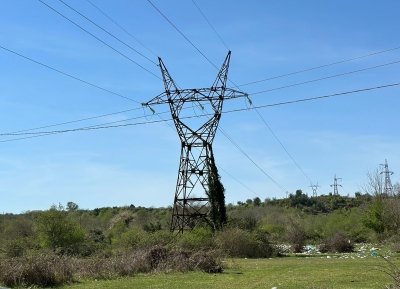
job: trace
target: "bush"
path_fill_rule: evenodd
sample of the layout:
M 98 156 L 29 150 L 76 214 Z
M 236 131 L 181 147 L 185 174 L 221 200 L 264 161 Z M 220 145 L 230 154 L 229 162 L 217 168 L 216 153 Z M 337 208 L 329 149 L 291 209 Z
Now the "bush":
M 149 249 L 117 254 L 110 257 L 103 257 L 99 256 L 87 258 L 76 258 L 66 255 L 59 255 L 49 251 L 17 258 L 8 258 L 0 259 L 0 283 L 10 287 L 30 286 L 49 287 L 56 286 L 73 282 L 74 278 L 88 278 L 111 279 L 126 276 L 132 276 L 137 273 L 161 272 L 178 271 L 184 272 L 194 270 L 201 270 L 204 272 L 213 273 L 222 272 L 222 268 L 220 264 L 210 252 L 200 251 L 183 250 L 179 248 L 169 249 L 162 246 L 156 246 Z
M 49 247 L 54 249 L 79 243 L 84 241 L 85 235 L 79 224 L 76 220 L 70 218 L 67 212 L 63 210 L 63 208 L 61 205 L 57 207 L 54 205 L 47 211 L 40 212 L 35 221 L 35 229 L 39 234 L 40 239 L 44 247 Z
M 178 238 L 177 234 L 173 234 L 168 231 L 161 230 L 153 233 L 149 233 L 143 236 L 143 237 L 139 245 L 140 248 L 149 248 L 153 247 L 157 245 L 169 247 L 173 246 L 176 242 Z
M 340 231 L 333 234 L 332 237 L 322 242 L 320 246 L 320 252 L 324 253 L 327 252 L 334 252 L 343 253 L 352 252 L 354 249 L 354 243 L 350 240 L 349 239 L 347 235 Z
M 16 240 L 18 241 L 10 241 L 5 244 L 5 252 L 7 257 L 11 258 L 15 257 L 19 257 L 23 256 L 26 250 L 21 241 Z
M 287 233 L 287 238 L 290 243 L 292 247 L 293 253 L 298 253 L 302 252 L 306 239 L 304 230 L 301 227 L 292 225 L 288 230 Z
M 130 230 L 121 234 L 120 238 L 117 243 L 123 248 L 130 249 L 137 249 L 142 241 L 145 237 L 145 233 L 141 231 L 135 230 Z
M 187 250 L 197 250 L 202 249 L 209 248 L 213 247 L 215 243 L 214 240 L 214 235 L 212 231 L 210 229 L 206 228 L 199 227 L 195 227 L 191 232 L 186 232 L 179 237 L 178 235 L 178 238 L 177 245 Z
M 216 242 L 221 249 L 226 251 L 229 256 L 234 257 L 241 257 L 258 258 L 271 257 L 274 253 L 273 249 L 268 242 L 266 234 L 258 231 L 254 232 L 249 232 L 239 229 L 231 229 L 220 232 L 217 236 Z
M 42 253 L 35 255 L 27 256 L 16 258 L 11 258 L 5 259 L 0 262 L 0 281 L 6 285 L 11 287 L 18 286 L 24 286 L 35 285 L 43 287 L 55 286 L 60 285 L 65 283 L 69 283 L 73 281 L 73 268 L 72 263 L 68 257 L 59 256 L 47 253 Z

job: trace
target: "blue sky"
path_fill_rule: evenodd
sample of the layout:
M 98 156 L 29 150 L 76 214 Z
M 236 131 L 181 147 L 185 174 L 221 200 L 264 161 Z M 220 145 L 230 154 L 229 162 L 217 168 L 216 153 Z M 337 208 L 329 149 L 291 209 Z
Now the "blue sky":
M 154 63 L 160 55 L 174 80 L 183 88 L 211 87 L 218 71 L 158 13 L 148 1 L 90 0 L 148 48 L 142 46 L 92 6 L 88 1 L 64 0 L 71 6 L 151 60 L 147 60 L 102 31 L 57 0 L 42 0 L 133 61 L 128 60 L 39 2 L 16 0 L 0 2 L 0 46 L 138 102 L 131 101 L 70 78 L 0 48 L 0 134 L 77 120 L 136 108 L 140 109 L 85 121 L 35 130 L 30 132 L 72 129 L 140 117 L 120 124 L 159 119 L 140 108 L 140 103 L 151 99 L 164 90 L 159 69 Z M 180 143 L 177 133 L 166 123 L 149 124 L 108 129 L 63 133 L 12 141 L 25 136 L 0 136 L 0 212 L 17 212 L 47 209 L 54 203 L 73 201 L 83 208 L 130 205 L 158 207 L 172 205 L 179 163 Z M 232 52 L 229 79 L 239 85 L 398 47 L 400 21 L 398 1 L 197 1 L 196 3 Z M 265 108 L 258 110 L 280 141 L 309 178 L 320 185 L 319 194 L 329 194 L 335 173 L 342 179 L 339 194 L 352 196 L 365 181 L 365 173 L 388 159 L 393 183 L 400 181 L 399 86 L 299 103 Z M 400 49 L 289 76 L 239 87 L 249 94 L 254 105 L 259 106 L 400 82 L 398 63 L 356 73 L 258 94 L 253 93 L 394 62 L 400 61 Z M 289 192 L 301 189 L 311 195 L 310 182 L 291 159 L 254 110 L 223 114 L 220 125 L 262 170 Z M 277 186 L 233 145 L 224 135 L 218 132 L 213 145 L 215 156 L 226 191 L 227 202 L 243 201 L 258 196 L 262 199 L 285 196 L 285 192 Z M 228 51 L 224 45 L 191 1 L 170 1 L 152 0 L 153 4 L 216 66 L 220 67 Z M 243 98 L 224 102 L 224 111 L 248 107 Z M 168 106 L 156 106 L 156 113 L 168 112 Z M 201 114 L 197 107 L 188 114 Z M 161 116 L 167 120 L 171 116 L 166 113 Z M 145 67 L 150 73 L 132 62 Z

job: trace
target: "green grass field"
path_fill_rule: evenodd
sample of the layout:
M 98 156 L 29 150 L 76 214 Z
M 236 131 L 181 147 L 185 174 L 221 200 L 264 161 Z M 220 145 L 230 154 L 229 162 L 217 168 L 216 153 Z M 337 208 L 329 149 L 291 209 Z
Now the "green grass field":
M 274 259 L 230 259 L 225 262 L 226 268 L 222 274 L 208 274 L 200 272 L 157 274 L 139 274 L 133 277 L 123 278 L 117 280 L 105 281 L 86 280 L 73 285 L 61 287 L 65 289 L 84 288 L 175 288 L 201 289 L 208 288 L 279 288 L 333 288 L 337 289 L 352 288 L 386 288 L 385 286 L 393 283 L 390 277 L 378 270 L 380 266 L 389 267 L 383 258 L 367 256 L 361 259 L 355 254 L 351 254 L 346 258 L 335 256 L 329 257 L 325 256 L 272 258 Z M 391 256 L 391 261 L 400 267 L 400 256 Z

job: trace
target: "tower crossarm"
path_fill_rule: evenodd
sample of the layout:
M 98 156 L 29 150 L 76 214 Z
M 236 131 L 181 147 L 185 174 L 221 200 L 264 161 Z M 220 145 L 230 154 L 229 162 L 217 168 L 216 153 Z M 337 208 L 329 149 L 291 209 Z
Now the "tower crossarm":
M 165 92 L 163 92 L 155 97 L 149 101 L 145 103 L 142 103 L 142 106 L 148 106 L 162 104 L 168 103 L 167 93 Z
M 217 101 L 242 97 L 248 97 L 247 93 L 237 90 L 229 88 L 219 87 L 213 87 L 209 88 L 191 89 L 173 90 L 164 92 L 158 95 L 149 101 L 142 105 L 148 106 L 162 104 L 168 104 L 180 102 L 198 102 Z M 178 96 L 176 97 L 170 97 L 172 96 Z

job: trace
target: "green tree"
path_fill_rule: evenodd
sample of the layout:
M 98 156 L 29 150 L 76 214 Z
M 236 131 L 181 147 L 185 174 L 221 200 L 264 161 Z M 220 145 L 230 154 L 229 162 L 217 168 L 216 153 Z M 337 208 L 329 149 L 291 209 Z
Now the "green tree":
M 68 214 L 60 204 L 58 207 L 53 204 L 48 211 L 44 211 L 40 213 L 34 221 L 35 229 L 38 233 L 42 245 L 46 247 L 50 247 L 54 249 L 54 250 L 58 247 L 62 247 L 79 243 L 83 241 L 85 236 L 84 231 L 80 228 L 79 223 L 75 220 L 69 217 Z
M 225 202 L 225 189 L 223 185 L 220 180 L 220 177 L 218 173 L 218 170 L 215 164 L 213 156 L 210 159 L 208 179 L 208 190 L 205 190 L 210 202 L 210 213 L 209 211 L 210 218 L 215 230 L 220 230 L 227 221 L 226 207 Z
M 261 204 L 261 199 L 259 197 L 255 197 L 253 200 L 253 203 L 255 207 L 259 207 Z
M 253 200 L 251 199 L 247 199 L 246 202 L 247 205 L 252 205 L 253 204 Z
M 72 202 L 68 202 L 67 205 L 67 210 L 70 211 L 74 211 L 78 210 L 79 207 L 76 203 Z
M 384 233 L 385 229 L 384 214 L 384 204 L 382 199 L 378 198 L 377 197 L 367 213 L 362 220 L 363 225 L 367 228 L 371 229 L 377 233 L 377 234 L 381 234 Z

